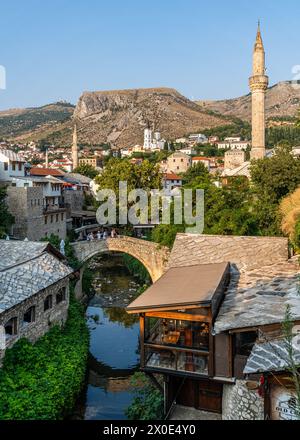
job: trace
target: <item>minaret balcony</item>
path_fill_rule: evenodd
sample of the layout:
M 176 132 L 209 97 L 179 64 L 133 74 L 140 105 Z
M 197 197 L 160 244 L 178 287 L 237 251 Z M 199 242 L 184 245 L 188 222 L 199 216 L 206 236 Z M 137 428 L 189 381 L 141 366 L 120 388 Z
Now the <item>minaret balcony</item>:
M 252 91 L 260 90 L 265 91 L 268 87 L 269 83 L 269 79 L 268 76 L 264 75 L 257 75 L 250 77 L 249 82 L 250 87 Z

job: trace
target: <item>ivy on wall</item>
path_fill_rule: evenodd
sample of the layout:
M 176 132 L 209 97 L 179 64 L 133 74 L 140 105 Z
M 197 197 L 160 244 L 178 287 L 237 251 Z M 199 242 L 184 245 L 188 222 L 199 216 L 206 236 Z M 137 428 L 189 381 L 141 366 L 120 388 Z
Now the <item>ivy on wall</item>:
M 85 375 L 89 344 L 89 333 L 86 326 L 83 308 L 74 298 L 72 293 L 70 300 L 69 312 L 67 322 L 62 329 L 56 326 L 34 344 L 23 338 L 16 343 L 12 348 L 7 350 L 3 363 L 3 367 L 0 371 L 0 420 L 52 420 L 63 419 L 72 409 L 76 399 L 82 387 Z

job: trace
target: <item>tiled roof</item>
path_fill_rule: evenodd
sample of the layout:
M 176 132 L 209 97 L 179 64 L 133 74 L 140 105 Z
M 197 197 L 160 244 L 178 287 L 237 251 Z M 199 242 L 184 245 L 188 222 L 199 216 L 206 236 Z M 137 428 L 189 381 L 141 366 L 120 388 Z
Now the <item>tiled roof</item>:
M 298 257 L 288 260 L 288 239 L 277 237 L 254 237 L 218 236 L 187 234 L 178 234 L 173 247 L 169 261 L 169 267 L 178 267 L 212 263 L 231 262 L 231 277 L 229 285 L 225 292 L 225 296 L 214 325 L 215 332 L 219 333 L 235 329 L 254 327 L 283 322 L 287 305 L 290 304 L 296 320 L 300 320 L 300 297 L 298 292 L 300 269 L 298 261 Z
M 271 371 L 284 371 L 290 366 L 291 360 L 288 354 L 287 345 L 284 339 L 279 340 L 274 340 L 263 343 L 259 343 L 255 344 L 245 366 L 244 374 L 253 374 Z M 300 339 L 299 336 L 293 338 L 293 360 L 296 365 L 300 365 Z
M 1 263 L 0 276 L 0 313 L 20 303 L 28 298 L 71 274 L 72 272 L 71 268 L 66 265 L 51 253 L 47 251 L 48 243 L 43 243 L 14 241 L 6 241 L 0 240 L 0 259 Z
M 250 167 L 250 162 L 246 162 L 241 165 L 240 166 L 233 169 L 224 169 L 223 174 L 222 172 L 222 177 L 229 177 L 244 176 L 250 179 L 251 178 Z
M 35 258 L 43 253 L 47 249 L 48 243 L 44 242 L 32 242 L 5 240 L 0 240 L 0 271 L 4 270 L 9 267 L 22 263 L 22 262 L 30 259 Z
M 31 167 L 30 174 L 33 176 L 56 176 L 63 177 L 65 173 L 64 173 L 61 171 L 56 169 L 46 168 L 33 167 L 32 169 Z
M 175 174 L 170 173 L 166 173 L 165 175 L 164 173 L 164 179 L 167 180 L 182 180 L 182 177 Z
M 17 162 L 21 162 L 25 163 L 26 162 L 25 159 L 18 154 L 10 150 L 2 150 L 1 148 L 0 152 L 0 156 L 1 155 L 5 156 L 5 158 L 11 161 Z
M 92 179 L 86 176 L 84 176 L 78 173 L 66 173 L 64 176 L 64 180 L 71 183 L 90 184 L 90 183 L 92 180 Z
M 296 320 L 300 320 L 300 298 L 298 289 L 300 270 L 297 258 L 288 261 L 284 261 L 246 271 L 238 271 L 232 264 L 231 271 L 231 280 L 214 326 L 216 333 L 218 333 L 230 330 L 251 327 L 255 327 L 275 323 L 280 323 L 284 321 L 287 304 L 291 305 L 291 310 Z

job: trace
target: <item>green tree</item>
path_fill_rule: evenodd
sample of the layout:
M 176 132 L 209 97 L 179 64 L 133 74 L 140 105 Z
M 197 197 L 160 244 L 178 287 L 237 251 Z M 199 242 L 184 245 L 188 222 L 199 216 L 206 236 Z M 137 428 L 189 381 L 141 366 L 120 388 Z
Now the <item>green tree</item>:
M 265 158 L 258 161 L 254 161 L 251 165 L 251 174 L 253 189 L 255 196 L 255 202 L 253 208 L 257 214 L 258 226 L 262 235 L 276 235 L 281 234 L 280 227 L 279 204 L 284 197 L 295 190 L 300 185 L 300 159 L 293 157 L 288 150 L 288 148 L 280 147 L 276 150 L 277 154 L 270 158 Z
M 0 238 L 3 238 L 9 231 L 10 226 L 12 225 L 14 221 L 14 217 L 9 213 L 6 202 L 6 188 L 2 187 L 0 189 Z
M 65 255 L 68 261 L 68 262 L 73 269 L 76 269 L 80 266 L 79 262 L 75 256 L 73 247 L 71 246 L 70 241 L 67 237 L 65 240 Z M 53 234 L 50 235 L 52 236 L 44 238 L 40 240 L 44 242 L 48 242 L 55 248 L 60 251 L 60 245 L 61 239 L 57 236 Z
M 196 178 L 199 183 L 201 179 L 204 183 L 209 183 L 211 180 L 210 175 L 208 170 L 203 163 L 197 163 L 197 164 L 189 168 L 188 170 L 183 176 L 184 181 L 186 185 L 191 184 Z
M 94 179 L 99 173 L 96 168 L 89 164 L 81 164 L 72 171 L 75 173 L 77 173 L 83 175 L 92 179 Z
M 119 193 L 119 182 L 123 181 L 127 182 L 128 191 L 140 188 L 147 190 L 161 188 L 162 183 L 161 182 L 162 176 L 157 165 L 151 163 L 147 160 L 145 160 L 139 165 L 133 164 L 127 159 L 123 160 L 115 158 L 111 158 L 108 162 L 102 174 L 97 176 L 95 180 L 101 189 L 110 189 L 114 191 L 117 196 Z

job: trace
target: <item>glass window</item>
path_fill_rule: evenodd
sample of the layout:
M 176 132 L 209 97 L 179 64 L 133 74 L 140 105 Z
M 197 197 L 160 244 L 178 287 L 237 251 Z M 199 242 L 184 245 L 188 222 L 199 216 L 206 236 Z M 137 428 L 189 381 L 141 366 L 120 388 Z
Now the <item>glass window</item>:
M 4 170 L 7 171 L 8 171 L 8 164 L 6 161 L 4 164 Z
M 149 318 L 146 317 L 146 327 L 149 328 L 146 340 L 147 342 L 161 345 L 174 345 L 184 347 L 190 347 L 205 351 L 209 351 L 209 324 L 201 322 L 186 321 L 182 320 L 159 319 L 152 325 L 148 323 Z
M 6 338 L 13 337 L 11 336 L 17 335 L 18 331 L 18 327 L 17 325 L 18 321 L 17 317 L 13 317 L 5 324 L 4 329 L 5 327 L 5 332 Z
M 23 319 L 23 324 L 26 324 L 24 325 L 31 323 L 35 321 L 35 306 L 31 306 L 24 314 Z
M 52 295 L 48 295 L 44 301 L 44 311 L 46 311 L 52 308 Z
M 66 297 L 66 289 L 64 288 L 60 290 L 56 295 L 56 304 L 58 304 L 64 301 L 65 301 Z

